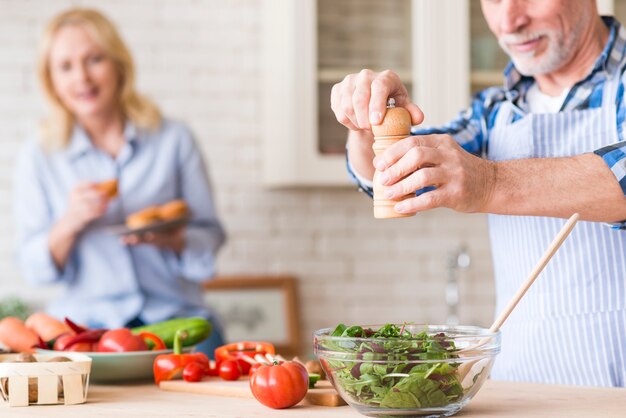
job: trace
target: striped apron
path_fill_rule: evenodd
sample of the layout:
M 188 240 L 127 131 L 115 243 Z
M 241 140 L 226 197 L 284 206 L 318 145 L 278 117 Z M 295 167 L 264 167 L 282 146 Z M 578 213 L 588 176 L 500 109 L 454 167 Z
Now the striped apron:
M 579 222 L 570 235 L 502 328 L 502 350 L 492 370 L 492 379 L 598 386 L 626 386 L 626 231 L 614 230 L 602 223 Z M 512 123 L 513 115 L 521 110 L 508 101 L 502 104 L 489 137 L 488 158 L 495 161 L 525 158 L 560 157 L 582 154 L 618 141 L 616 126 L 615 92 L 618 81 L 607 80 L 602 108 L 567 111 L 551 114 L 522 114 L 521 118 Z M 489 226 L 496 281 L 497 312 L 501 312 L 540 258 L 565 221 L 557 218 L 489 215 Z M 545 173 L 547 182 L 551 173 Z

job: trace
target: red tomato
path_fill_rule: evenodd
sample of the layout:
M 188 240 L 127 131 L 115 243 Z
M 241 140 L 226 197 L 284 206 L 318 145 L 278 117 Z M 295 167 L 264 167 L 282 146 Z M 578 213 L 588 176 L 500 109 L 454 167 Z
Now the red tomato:
M 252 376 L 260 367 L 264 365 L 263 363 L 257 363 L 253 365 L 251 365 L 248 375 L 249 373 L 249 376 Z
M 188 382 L 199 382 L 202 378 L 204 371 L 203 367 L 197 363 L 189 363 L 184 367 L 183 372 L 183 379 Z
M 248 374 L 251 367 L 251 364 L 246 361 L 242 359 L 238 359 L 236 360 L 240 369 L 242 375 L 246 375 Z
M 91 352 L 96 351 L 96 348 L 97 344 L 95 344 L 87 342 L 81 342 L 83 343 L 78 343 L 74 344 L 68 348 L 67 348 L 63 351 L 76 352 Z
M 205 373 L 210 376 L 218 376 L 219 372 L 217 364 L 214 360 L 210 360 L 209 362 L 209 366 L 206 368 Z
M 147 350 L 148 348 L 142 337 L 132 334 L 130 330 L 126 328 L 120 328 L 107 331 L 103 334 L 98 343 L 98 351 L 105 352 L 117 352 L 140 351 Z
M 219 368 L 219 375 L 222 379 L 231 381 L 239 379 L 241 376 L 241 371 L 238 364 L 235 360 L 225 360 L 220 363 Z
M 260 367 L 252 376 L 250 380 L 251 391 L 256 399 L 263 404 L 271 408 L 278 409 L 287 408 L 297 404 L 303 399 L 308 390 L 308 374 L 304 366 L 300 363 L 288 361 L 283 363 Z

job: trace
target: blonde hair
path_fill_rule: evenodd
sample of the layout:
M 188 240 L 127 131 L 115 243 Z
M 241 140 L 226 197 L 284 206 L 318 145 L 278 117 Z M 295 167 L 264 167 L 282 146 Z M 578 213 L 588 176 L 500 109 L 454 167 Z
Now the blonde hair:
M 131 54 L 119 34 L 113 23 L 97 10 L 78 8 L 73 8 L 55 17 L 47 26 L 41 40 L 38 56 L 38 77 L 45 96 L 50 106 L 50 112 L 47 118 L 41 123 L 41 141 L 46 149 L 59 149 L 68 145 L 75 121 L 74 115 L 63 103 L 55 92 L 50 70 L 50 54 L 54 37 L 61 28 L 72 25 L 80 26 L 89 32 L 92 37 L 103 49 L 105 53 L 115 64 L 118 71 L 119 81 L 118 101 L 123 116 L 139 127 L 151 130 L 157 129 L 161 122 L 161 113 L 155 104 L 137 92 L 135 88 L 135 69 Z

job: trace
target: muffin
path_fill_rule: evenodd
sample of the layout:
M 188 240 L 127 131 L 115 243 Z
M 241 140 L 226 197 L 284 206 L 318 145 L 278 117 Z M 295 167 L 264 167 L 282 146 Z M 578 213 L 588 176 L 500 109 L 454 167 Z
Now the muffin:
M 118 179 L 111 179 L 96 184 L 95 186 L 100 192 L 104 194 L 110 199 L 115 198 L 118 194 Z
M 126 218 L 126 226 L 130 229 L 136 229 L 144 227 L 159 221 L 161 220 L 159 213 L 159 207 L 151 206 L 130 215 Z
M 178 219 L 183 217 L 189 213 L 188 205 L 182 200 L 173 200 L 159 207 L 159 215 L 162 220 L 169 220 Z

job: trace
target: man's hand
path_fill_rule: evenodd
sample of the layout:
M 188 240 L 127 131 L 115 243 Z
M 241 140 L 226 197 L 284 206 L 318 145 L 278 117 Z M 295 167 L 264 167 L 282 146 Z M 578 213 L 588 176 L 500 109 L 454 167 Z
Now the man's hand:
M 381 172 L 380 179 L 382 184 L 388 186 L 386 198 L 394 199 L 414 192 L 428 186 L 436 186 L 435 190 L 424 193 L 419 196 L 402 201 L 395 206 L 395 210 L 401 213 L 412 213 L 438 207 L 444 207 L 463 212 L 482 212 L 486 210 L 494 192 L 496 180 L 496 163 L 477 157 L 463 150 L 450 135 L 428 135 L 410 137 L 399 141 L 391 146 L 381 155 L 374 159 L 374 165 Z
M 387 98 L 394 97 L 397 106 L 406 108 L 410 113 L 413 124 L 420 124 L 423 119 L 423 112 L 411 101 L 406 88 L 402 83 L 397 74 L 389 70 L 378 73 L 365 69 L 357 74 L 351 74 L 346 76 L 343 81 L 333 86 L 331 94 L 331 107 L 338 121 L 349 129 L 348 142 L 348 156 L 353 168 L 360 176 L 371 179 L 374 173 L 372 162 L 374 155 L 372 148 L 374 139 L 371 129 L 371 125 L 379 125 L 383 120 L 386 110 Z
M 136 245 L 145 244 L 154 245 L 160 248 L 172 250 L 179 256 L 185 248 L 185 226 L 175 228 L 162 231 L 147 232 L 139 234 L 134 234 L 123 237 L 122 242 L 127 245 Z
M 423 114 L 417 105 L 411 102 L 407 89 L 402 83 L 397 74 L 388 70 L 379 73 L 365 69 L 356 74 L 349 74 L 339 83 L 334 85 L 331 92 L 331 107 L 338 121 L 352 131 L 371 131 L 371 125 L 379 125 L 383 120 L 386 110 L 387 98 L 394 97 L 397 106 L 406 108 L 411 115 L 412 123 L 417 124 L 421 123 L 423 119 Z

